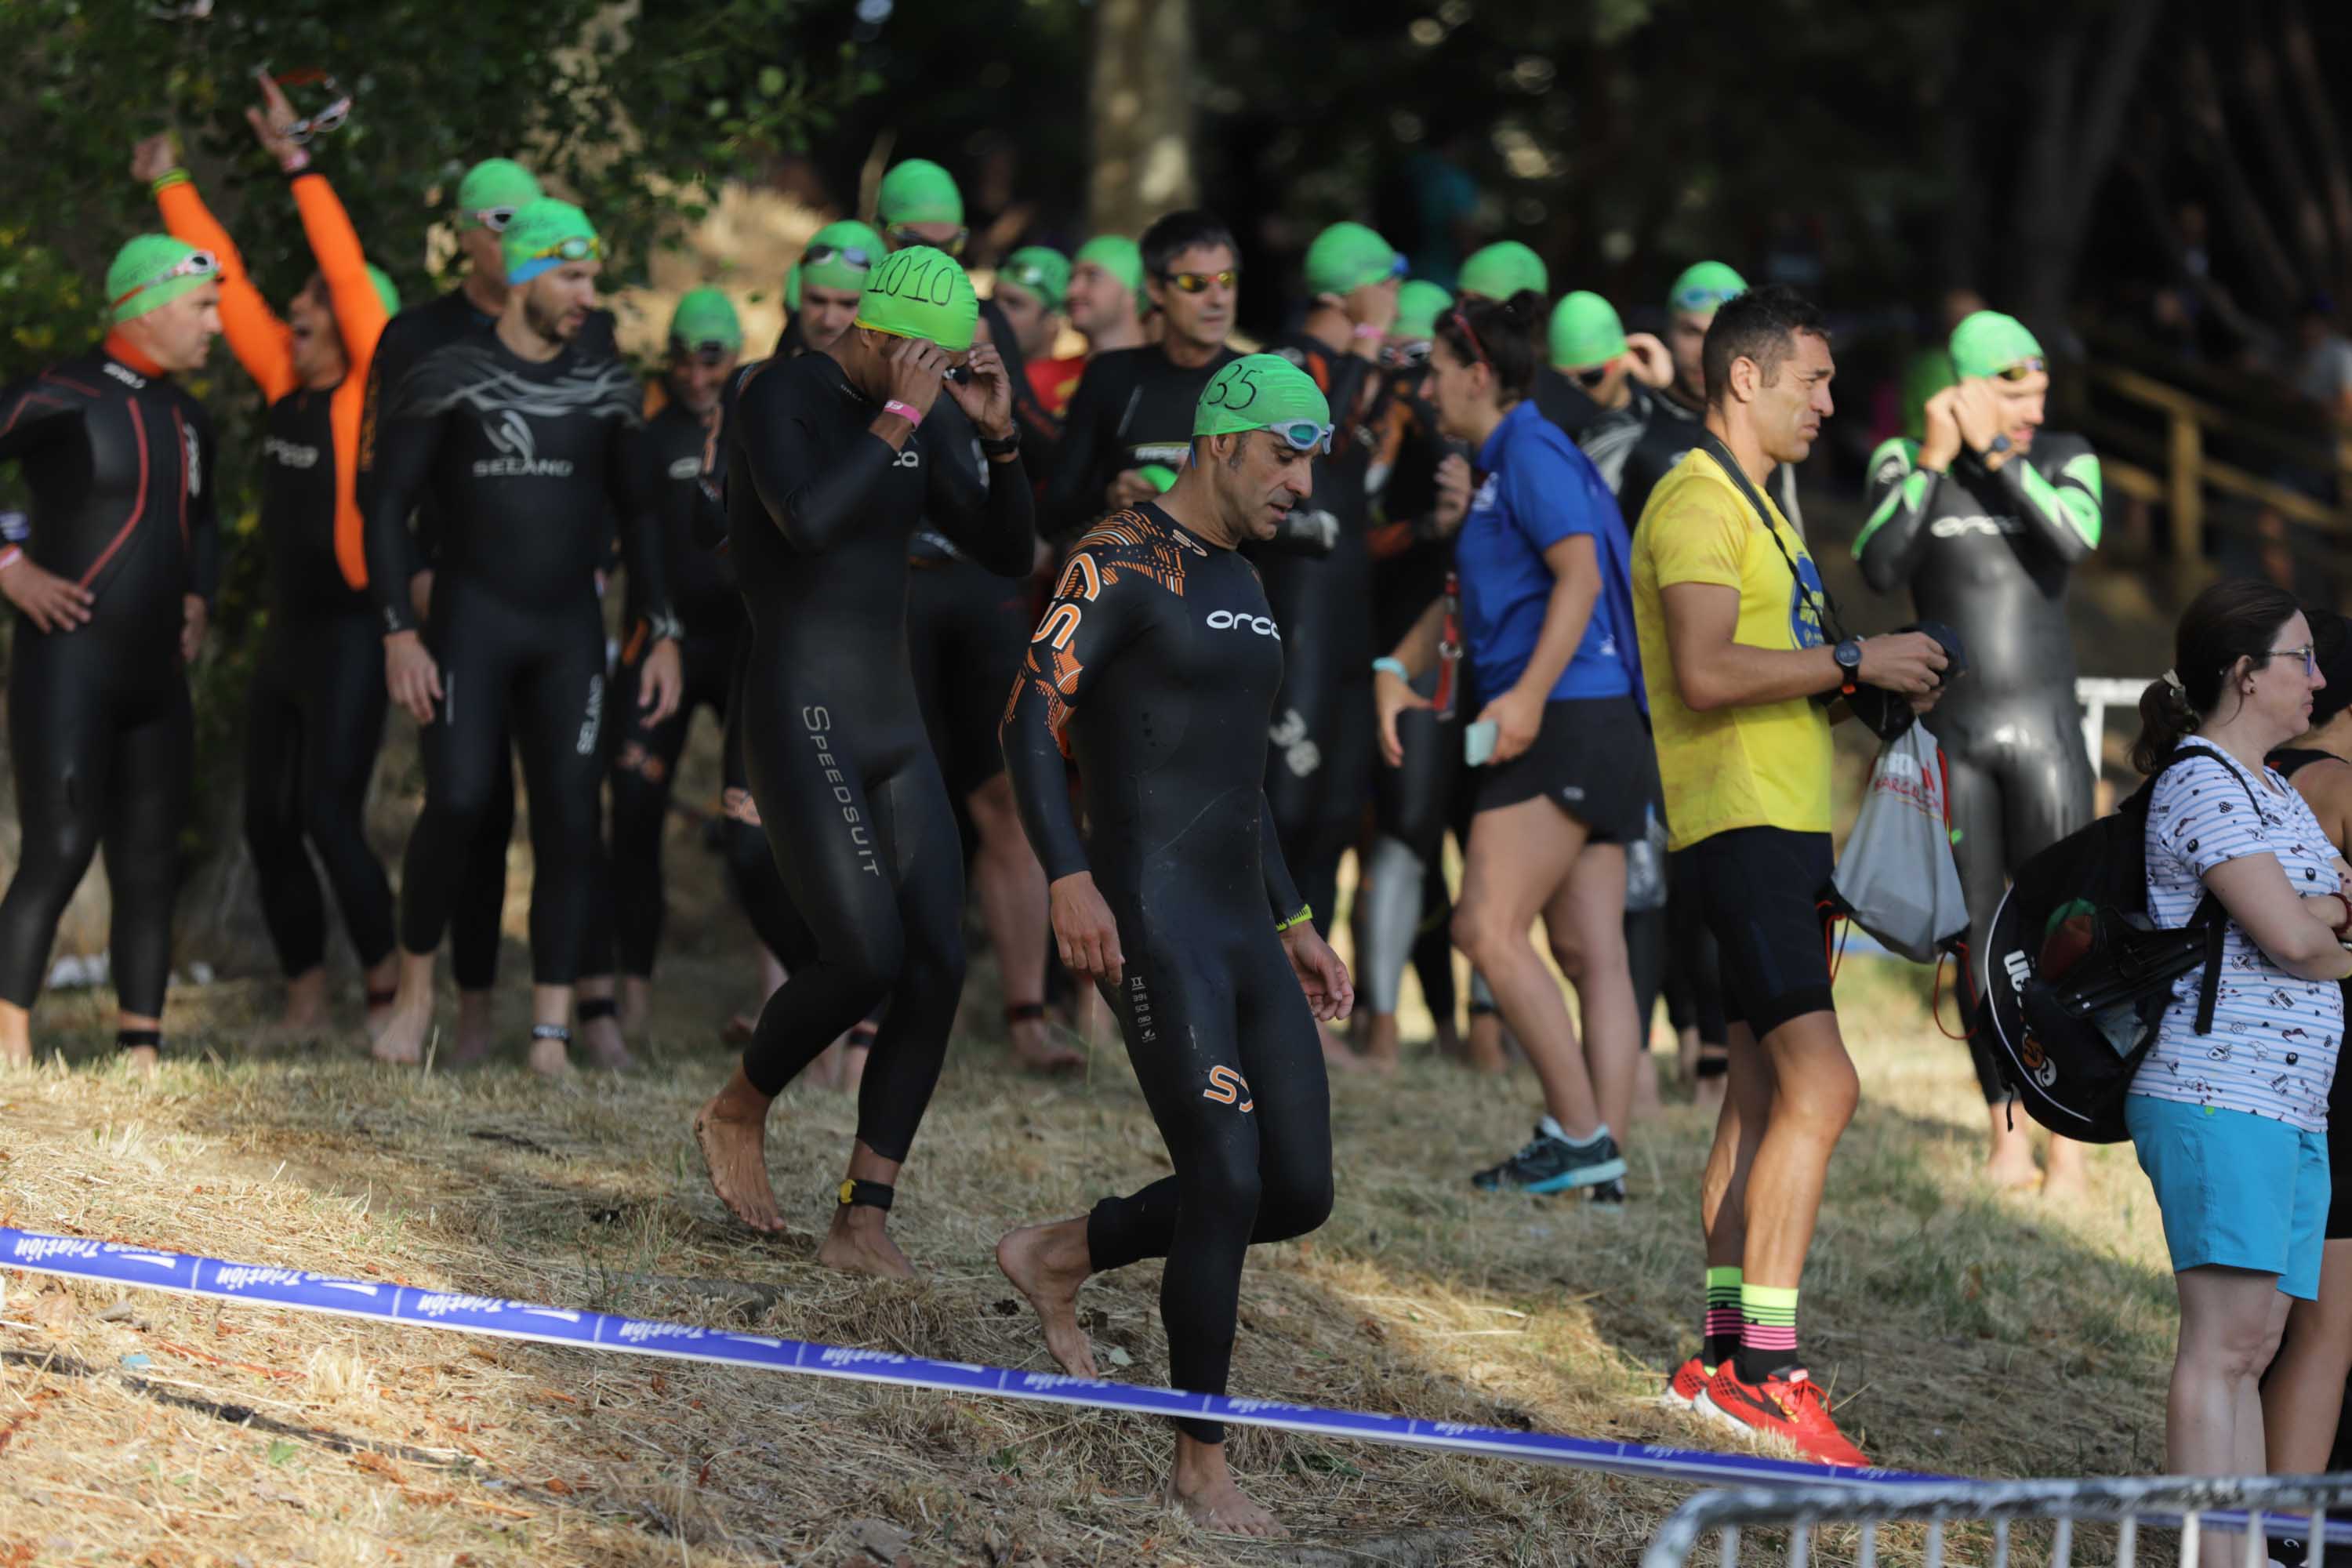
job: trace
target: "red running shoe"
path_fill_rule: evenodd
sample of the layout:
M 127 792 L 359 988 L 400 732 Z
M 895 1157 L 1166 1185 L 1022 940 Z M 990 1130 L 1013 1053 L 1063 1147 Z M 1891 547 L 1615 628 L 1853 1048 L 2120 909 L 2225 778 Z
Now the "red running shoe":
M 1871 1462 L 1834 1425 L 1821 1389 L 1802 1369 L 1793 1369 L 1785 1376 L 1768 1376 L 1759 1386 L 1740 1380 L 1734 1361 L 1727 1360 L 1717 1368 L 1696 1402 L 1698 1408 L 1743 1429 L 1775 1434 L 1790 1441 L 1803 1455 L 1822 1464 L 1839 1467 L 1867 1468 Z
M 1708 1383 L 1710 1372 L 1695 1354 L 1675 1370 L 1668 1382 L 1664 1395 L 1664 1403 L 1671 1407 L 1687 1409 L 1695 1406 Z

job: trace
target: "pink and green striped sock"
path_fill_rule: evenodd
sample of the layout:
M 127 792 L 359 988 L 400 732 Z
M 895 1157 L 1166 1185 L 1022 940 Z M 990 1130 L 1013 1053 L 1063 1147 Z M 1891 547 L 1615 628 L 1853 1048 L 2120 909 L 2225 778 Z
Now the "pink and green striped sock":
M 1706 1299 L 1700 1361 L 1709 1373 L 1735 1355 L 1742 1342 L 1743 1324 L 1741 1306 L 1742 1267 L 1709 1266 L 1706 1270 Z
M 1760 1384 L 1767 1376 L 1785 1373 L 1801 1364 L 1797 1347 L 1798 1289 L 1759 1285 L 1743 1281 L 1740 1287 L 1741 1338 L 1737 1363 L 1739 1378 L 1749 1384 Z

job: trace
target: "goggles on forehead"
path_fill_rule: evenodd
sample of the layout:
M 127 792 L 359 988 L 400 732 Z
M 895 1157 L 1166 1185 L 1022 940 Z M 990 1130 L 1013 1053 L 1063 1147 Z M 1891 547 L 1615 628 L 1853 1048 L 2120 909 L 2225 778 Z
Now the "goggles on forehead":
M 306 143 L 315 136 L 337 131 L 347 120 L 354 100 L 331 74 L 319 69 L 303 69 L 285 73 L 275 78 L 280 87 L 320 85 L 330 101 L 314 114 L 296 120 L 284 129 L 285 137 L 298 144 Z
M 717 339 L 702 339 L 690 343 L 674 337 L 671 341 L 675 351 L 687 354 L 706 365 L 719 365 L 737 351 L 736 346 Z
M 574 262 L 602 258 L 601 239 L 574 234 L 530 254 L 527 260 L 555 259 L 564 262 Z
M 1230 268 L 1213 272 L 1162 272 L 1161 279 L 1185 293 L 1197 295 L 1206 291 L 1213 286 L 1234 287 L 1238 279 L 1238 268 Z
M 209 278 L 218 273 L 220 265 L 217 258 L 212 251 L 199 250 L 182 258 L 162 271 L 143 280 L 110 302 L 110 308 L 117 308 L 143 290 L 183 278 Z
M 866 248 L 825 243 L 812 245 L 805 248 L 802 259 L 803 267 L 820 266 L 838 260 L 853 269 L 863 270 L 871 267 L 874 258 Z
M 502 205 L 473 210 L 460 216 L 464 221 L 496 233 L 502 233 L 511 222 L 518 209 L 512 205 Z
M 1740 290 L 1705 287 L 1692 287 L 1675 293 L 1670 300 L 1672 307 L 1678 310 L 1690 312 L 1711 311 L 1736 296 Z
M 2008 382 L 2021 382 L 2033 374 L 2046 370 L 2046 362 L 2038 356 L 2020 361 L 1993 372 L 1994 377 Z
M 1308 420 L 1280 421 L 1262 427 L 1280 439 L 1294 450 L 1304 453 L 1329 452 L 1335 426 Z
M 1003 269 L 1000 274 L 1001 279 L 1040 295 L 1041 299 L 1050 292 L 1047 275 L 1043 268 L 1031 263 Z
M 961 257 L 970 237 L 969 227 L 961 227 L 947 240 L 933 240 L 926 237 L 910 226 L 899 226 L 889 229 L 887 236 L 894 248 L 906 248 L 918 246 L 928 246 L 940 250 L 952 257 Z
M 1384 345 L 1381 357 L 1391 367 L 1401 369 L 1418 369 L 1425 365 L 1430 358 L 1431 343 L 1426 340 L 1416 340 L 1400 343 Z

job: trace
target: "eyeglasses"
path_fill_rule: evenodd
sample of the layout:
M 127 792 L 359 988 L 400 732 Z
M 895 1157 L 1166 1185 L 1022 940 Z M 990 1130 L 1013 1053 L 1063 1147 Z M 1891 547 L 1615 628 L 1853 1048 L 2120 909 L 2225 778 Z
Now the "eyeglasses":
M 2303 662 L 2305 675 L 2308 677 L 2318 673 L 2315 645 L 2306 644 L 2300 647 L 2269 650 L 2266 658 L 2299 657 Z
M 461 215 L 461 220 L 488 229 L 494 233 L 502 233 L 510 224 L 518 210 L 514 205 L 502 205 L 475 210 Z
M 872 265 L 874 258 L 871 253 L 863 247 L 839 246 L 828 243 L 806 247 L 802 258 L 803 267 L 819 266 L 838 260 L 854 269 L 865 270 Z
M 959 228 L 953 236 L 945 240 L 933 240 L 917 232 L 913 228 L 902 226 L 887 230 L 887 237 L 895 249 L 920 246 L 928 246 L 943 251 L 952 257 L 961 258 L 970 237 L 970 228 Z
M 1239 276 L 1237 268 L 1213 272 L 1164 272 L 1160 275 L 1163 281 L 1188 294 L 1197 295 L 1205 292 L 1213 286 L 1230 288 L 1234 286 Z
M 331 132 L 341 127 L 352 108 L 352 96 L 342 89 L 334 76 L 320 69 L 303 69 L 280 74 L 275 79 L 280 87 L 322 85 L 330 102 L 315 114 L 291 121 L 282 134 L 297 144 L 307 143 L 314 135 Z
M 182 278 L 209 278 L 218 273 L 221 265 L 214 252 L 198 250 L 182 258 L 162 271 L 143 280 L 111 301 L 111 307 L 116 308 L 146 289 Z
M 1294 450 L 1304 453 L 1329 452 L 1335 426 L 1307 420 L 1279 422 L 1261 427 L 1280 438 Z
M 531 254 L 526 260 L 555 259 L 566 262 L 575 262 L 602 258 L 601 238 L 574 235 L 558 241 Z
M 1607 363 L 1600 365 L 1587 367 L 1569 373 L 1570 379 L 1580 387 L 1590 391 L 1601 386 L 1610 374 L 1611 367 Z
M 1992 374 L 2000 379 L 2008 382 L 2021 382 L 2047 369 L 2044 359 L 2036 357 L 2022 360 L 1996 371 Z

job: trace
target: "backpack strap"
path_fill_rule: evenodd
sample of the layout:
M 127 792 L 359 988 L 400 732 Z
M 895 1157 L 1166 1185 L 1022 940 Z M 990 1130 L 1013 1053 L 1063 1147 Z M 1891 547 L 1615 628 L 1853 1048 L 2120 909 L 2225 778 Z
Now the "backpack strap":
M 2204 891 L 2188 923 L 2190 928 L 2203 928 L 2205 947 L 2195 1031 L 2198 1035 L 2210 1034 L 2216 1010 L 2229 916 L 2219 899 L 2210 889 Z M 2154 780 L 2176 763 L 2186 761 L 2190 754 L 2201 754 L 2221 761 L 2244 791 L 2259 823 L 2264 820 L 2260 803 L 2239 769 L 2231 765 L 2213 747 L 2200 745 L 2193 748 L 2183 742 L 2162 763 L 2148 780 L 2151 793 Z

